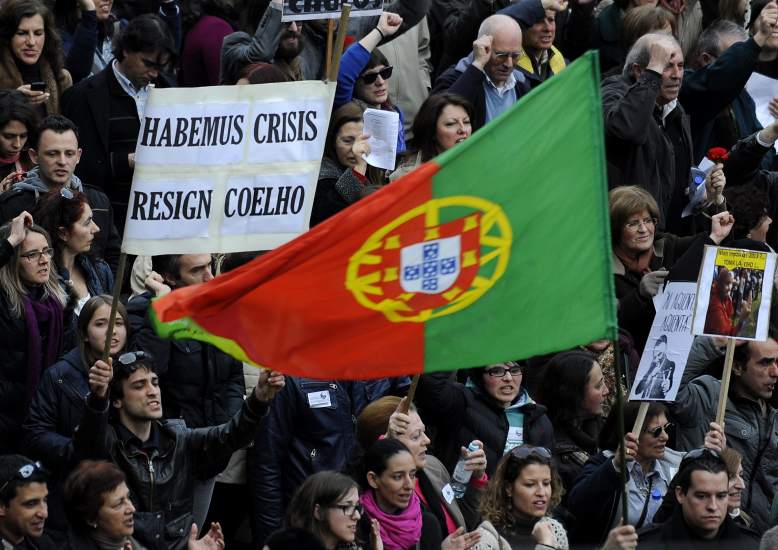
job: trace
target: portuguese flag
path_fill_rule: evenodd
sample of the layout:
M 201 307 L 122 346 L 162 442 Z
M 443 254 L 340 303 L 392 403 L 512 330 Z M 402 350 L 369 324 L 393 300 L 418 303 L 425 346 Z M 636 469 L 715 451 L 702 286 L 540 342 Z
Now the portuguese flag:
M 242 360 L 293 375 L 324 379 L 363 379 L 457 369 L 525 358 L 616 336 L 615 302 L 610 257 L 610 242 L 597 53 L 591 52 L 526 96 L 516 106 L 459 145 L 295 239 L 240 268 L 202 285 L 177 290 L 153 303 L 158 332 L 165 337 L 203 340 Z

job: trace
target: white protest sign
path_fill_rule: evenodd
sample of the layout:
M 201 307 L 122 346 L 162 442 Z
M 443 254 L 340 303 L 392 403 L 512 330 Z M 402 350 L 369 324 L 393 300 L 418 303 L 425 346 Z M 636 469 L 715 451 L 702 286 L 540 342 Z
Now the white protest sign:
M 680 382 L 694 337 L 691 332 L 692 321 L 697 285 L 693 282 L 669 282 L 663 292 L 653 299 L 656 313 L 632 387 L 629 399 L 643 401 L 657 400 L 662 401 L 673 401 L 678 391 Z
M 763 341 L 767 339 L 773 280 L 776 264 L 776 254 L 749 250 L 706 246 L 698 284 L 693 326 L 693 333 L 714 336 L 723 336 L 750 340 Z
M 133 183 L 130 195 L 122 250 L 129 254 L 150 255 L 174 253 L 230 252 L 272 249 L 291 240 L 307 230 L 328 126 L 335 85 L 316 81 L 307 81 L 261 85 L 193 88 L 153 89 L 149 96 L 139 134 Z
M 384 0 L 283 0 L 282 7 L 282 22 L 318 19 L 332 19 L 339 18 L 344 3 L 351 3 L 350 18 L 380 15 L 383 10 Z M 274 7 L 278 7 L 281 2 L 274 2 Z

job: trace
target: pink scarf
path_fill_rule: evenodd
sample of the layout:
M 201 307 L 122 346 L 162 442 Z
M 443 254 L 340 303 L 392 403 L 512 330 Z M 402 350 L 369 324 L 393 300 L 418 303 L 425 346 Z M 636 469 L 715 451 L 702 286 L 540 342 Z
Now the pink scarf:
M 364 507 L 370 518 L 378 520 L 380 525 L 380 532 L 384 548 L 388 550 L 407 550 L 415 546 L 421 537 L 422 525 L 422 518 L 420 502 L 416 492 L 412 493 L 411 501 L 406 509 L 395 515 L 386 513 L 381 510 L 375 500 L 373 490 L 368 490 L 360 497 L 360 501 Z

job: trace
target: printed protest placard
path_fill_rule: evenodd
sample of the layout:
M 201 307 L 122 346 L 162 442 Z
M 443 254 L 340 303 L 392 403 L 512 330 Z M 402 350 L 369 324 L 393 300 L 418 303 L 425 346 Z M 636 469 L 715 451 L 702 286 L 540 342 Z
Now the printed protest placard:
M 694 337 L 691 331 L 697 285 L 693 282 L 671 282 L 666 285 L 664 292 L 653 299 L 656 313 L 640 363 L 628 399 L 644 401 L 656 400 L 661 401 L 673 401 L 678 391 L 680 382 Z
M 351 3 L 350 18 L 380 15 L 383 10 L 384 0 L 283 0 L 282 4 L 278 2 L 274 3 L 274 7 L 281 5 L 283 11 L 282 16 L 282 22 L 318 19 L 333 19 L 339 17 L 344 3 Z
M 762 341 L 766 340 L 769 320 L 769 314 L 776 260 L 776 254 L 748 250 L 706 246 L 698 283 L 693 328 L 694 334 L 733 337 L 743 339 Z
M 205 94 L 202 88 L 152 89 L 146 106 L 137 145 L 133 183 L 130 195 L 122 249 L 125 253 L 144 255 L 179 253 L 228 252 L 271 249 L 291 240 L 307 230 L 328 126 L 335 85 L 315 81 L 245 86 L 210 87 Z

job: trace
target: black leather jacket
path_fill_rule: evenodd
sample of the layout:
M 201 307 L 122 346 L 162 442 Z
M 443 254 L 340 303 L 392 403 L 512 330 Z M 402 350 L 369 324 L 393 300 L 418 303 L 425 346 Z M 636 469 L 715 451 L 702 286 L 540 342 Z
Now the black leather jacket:
M 125 474 L 135 508 L 135 537 L 151 550 L 179 550 L 185 548 L 192 523 L 193 496 L 195 481 L 212 477 L 224 469 L 232 453 L 253 441 L 261 419 L 267 412 L 268 406 L 251 395 L 244 403 L 241 410 L 227 423 L 207 428 L 189 429 L 182 420 L 165 420 L 152 422 L 152 436 L 142 446 L 136 437 L 123 438 L 119 435 L 123 427 L 108 421 L 109 401 L 91 395 L 81 424 L 74 437 L 75 454 L 80 459 L 108 459 L 117 464 Z

